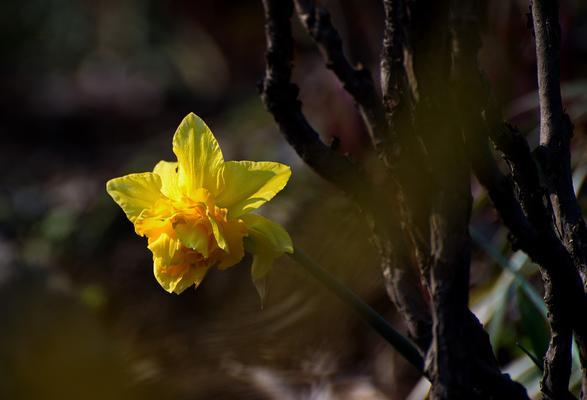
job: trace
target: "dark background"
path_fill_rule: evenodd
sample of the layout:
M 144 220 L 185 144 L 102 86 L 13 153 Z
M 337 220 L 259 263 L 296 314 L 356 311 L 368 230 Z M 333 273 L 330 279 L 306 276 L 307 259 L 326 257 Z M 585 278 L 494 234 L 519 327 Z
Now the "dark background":
M 341 195 L 306 169 L 282 138 L 258 97 L 256 85 L 264 70 L 263 14 L 260 1 L 152 1 L 3 0 L 0 5 L 0 320 L 0 398 L 13 399 L 404 399 L 419 377 L 348 310 L 285 257 L 276 262 L 263 310 L 249 277 L 249 259 L 225 272 L 212 271 L 197 292 L 191 289 L 179 296 L 166 293 L 153 279 L 150 251 L 104 190 L 109 178 L 149 170 L 161 159 L 172 160 L 171 139 L 176 126 L 190 110 L 202 117 L 217 136 L 226 159 L 274 160 L 291 165 L 294 173 L 289 186 L 261 211 L 287 227 L 295 243 L 352 287 L 401 329 L 401 319 L 392 311 L 381 282 L 375 251 L 368 241 L 368 231 L 356 209 Z M 506 116 L 527 133 L 532 144 L 537 142 L 535 58 L 525 2 L 487 2 L 481 63 Z M 541 317 L 526 311 L 516 287 L 502 283 L 504 272 L 487 250 L 513 262 L 502 229 L 481 188 L 473 181 L 475 204 L 473 227 L 483 236 L 474 254 L 472 303 L 483 306 L 500 292 L 505 298 L 487 319 L 494 346 L 505 366 L 523 357 L 516 340 L 539 352 L 545 328 Z M 327 142 L 334 136 L 341 138 L 341 150 L 358 159 L 369 156 L 364 129 L 348 95 L 324 65 L 312 42 L 296 22 L 295 80 L 300 86 L 305 112 Z M 563 94 L 575 128 L 573 160 L 578 188 L 587 173 L 585 137 L 587 117 L 587 2 L 576 0 L 561 4 Z M 369 66 L 376 75 L 382 35 L 382 6 L 376 1 L 325 1 L 346 44 L 349 59 Z M 534 282 L 532 265 L 525 268 L 529 281 Z

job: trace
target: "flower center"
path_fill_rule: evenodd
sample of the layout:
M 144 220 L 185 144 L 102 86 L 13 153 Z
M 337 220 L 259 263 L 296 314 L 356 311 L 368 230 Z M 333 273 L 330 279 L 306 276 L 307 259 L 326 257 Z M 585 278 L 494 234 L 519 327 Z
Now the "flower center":
M 222 269 L 233 265 L 242 259 L 244 254 L 243 245 L 243 238 L 247 233 L 246 227 L 240 219 L 234 220 L 228 220 L 228 209 L 216 206 L 212 195 L 205 189 L 199 189 L 193 196 L 176 199 L 163 198 L 157 201 L 150 209 L 143 211 L 135 223 L 135 227 L 138 234 L 147 236 L 149 243 L 149 247 L 153 253 L 156 265 L 165 266 L 165 275 L 180 275 L 189 270 L 208 268 L 215 265 Z

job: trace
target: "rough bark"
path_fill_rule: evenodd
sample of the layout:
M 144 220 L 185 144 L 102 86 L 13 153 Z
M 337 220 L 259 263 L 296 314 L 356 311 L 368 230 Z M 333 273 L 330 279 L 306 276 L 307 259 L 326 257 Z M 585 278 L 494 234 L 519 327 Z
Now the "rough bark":
M 331 23 L 330 15 L 326 9 L 317 6 L 313 0 L 295 0 L 296 9 L 300 20 L 307 31 L 316 43 L 325 60 L 326 66 L 334 72 L 347 92 L 352 96 L 359 110 L 364 121 L 375 149 L 384 157 L 384 162 L 387 162 L 388 155 L 385 154 L 387 125 L 382 105 L 375 90 L 373 79 L 369 70 L 361 65 L 353 66 L 345 56 L 342 41 L 337 31 Z
M 333 71 L 354 100 L 386 172 L 385 185 L 375 188 L 361 168 L 320 141 L 319 136 L 302 114 L 297 88 L 291 81 L 293 42 L 290 21 L 293 10 L 293 0 L 263 0 L 266 20 L 267 68 L 261 91 L 263 101 L 289 143 L 313 170 L 348 194 L 363 211 L 373 231 L 374 242 L 378 247 L 385 285 L 392 300 L 405 319 L 410 336 L 427 357 L 426 374 L 432 383 L 432 399 L 528 399 L 523 387 L 501 373 L 484 329 L 468 308 L 470 241 L 468 231 L 471 209 L 470 176 L 473 172 L 484 186 L 509 232 L 513 247 L 523 249 L 541 268 L 552 338 L 545 362 L 542 390 L 548 399 L 573 399 L 568 390 L 571 338 L 574 333 L 585 369 L 587 357 L 587 318 L 576 318 L 576 309 L 586 310 L 585 273 L 587 262 L 587 230 L 573 192 L 569 149 L 572 126 L 563 109 L 560 94 L 558 48 L 558 19 L 555 1 L 537 0 L 532 7 L 536 35 L 541 114 L 541 146 L 533 153 L 524 136 L 513 127 L 502 122 L 476 60 L 480 46 L 481 2 L 464 0 L 383 0 L 385 23 L 381 68 L 382 100 L 377 94 L 370 72 L 362 65 L 355 66 L 345 57 L 343 43 L 326 10 L 311 0 L 295 0 L 297 15 L 323 55 L 327 67 Z M 509 175 L 502 174 L 487 141 L 491 140 L 508 165 Z
M 582 306 L 582 311 L 587 303 L 585 299 L 587 263 L 587 230 L 574 191 L 572 180 L 570 145 L 573 127 L 570 119 L 563 109 L 560 86 L 560 29 L 558 17 L 558 2 L 554 0 L 535 0 L 532 4 L 533 27 L 535 35 L 540 106 L 540 144 L 537 155 L 548 193 L 557 235 L 568 252 L 577 271 L 583 277 L 573 275 L 570 270 L 561 272 L 561 282 L 556 282 L 554 276 L 559 276 L 553 271 L 547 271 L 553 276 L 549 283 L 553 288 L 545 287 L 553 302 L 557 300 L 557 283 L 568 288 L 559 290 L 572 291 L 570 302 L 561 306 L 561 313 L 571 314 L 571 308 L 573 304 Z M 582 397 L 587 396 L 587 332 L 585 319 L 570 315 L 561 322 L 563 335 L 553 335 L 545 362 L 545 368 L 549 363 L 549 371 L 545 370 L 543 386 L 553 391 L 564 385 L 567 365 L 562 366 L 560 372 L 553 370 L 560 356 L 567 363 L 565 352 L 570 345 L 570 335 L 567 331 L 573 329 L 579 349 L 583 372 Z M 582 282 L 583 290 L 578 287 Z
M 290 21 L 293 11 L 293 1 L 264 0 L 266 23 L 266 38 L 268 46 L 266 58 L 266 72 L 261 91 L 263 101 L 266 107 L 273 116 L 285 137 L 303 160 L 321 176 L 348 194 L 360 207 L 373 231 L 374 242 L 379 250 L 380 260 L 387 291 L 395 304 L 405 314 L 409 334 L 424 352 L 429 339 L 430 314 L 418 276 L 409 264 L 404 264 L 405 258 L 394 252 L 395 245 L 402 235 L 393 232 L 393 225 L 387 226 L 387 221 L 394 220 L 386 210 L 394 211 L 387 205 L 378 204 L 384 194 L 375 192 L 366 176 L 347 158 L 339 155 L 320 141 L 319 136 L 310 125 L 301 110 L 301 104 L 297 98 L 298 89 L 291 81 L 292 46 L 293 42 Z M 350 65 L 340 53 L 336 58 L 337 62 L 343 62 L 347 67 Z M 345 88 L 357 87 L 360 83 L 345 84 Z M 331 35 L 333 29 L 323 21 L 321 25 L 329 28 Z M 335 71 L 346 67 L 336 66 Z M 370 119 L 365 117 L 366 123 L 370 124 Z M 345 75 L 345 79 L 354 79 Z M 360 107 L 362 102 L 356 100 Z M 304 10 L 301 3 L 300 10 Z

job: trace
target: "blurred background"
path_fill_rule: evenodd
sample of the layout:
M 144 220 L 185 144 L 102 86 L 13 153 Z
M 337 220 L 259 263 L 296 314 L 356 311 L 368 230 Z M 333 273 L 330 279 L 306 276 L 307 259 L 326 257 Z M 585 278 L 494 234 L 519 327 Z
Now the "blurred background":
M 422 399 L 427 387 L 413 370 L 346 308 L 285 257 L 276 262 L 263 307 L 249 278 L 249 259 L 225 272 L 212 271 L 198 290 L 189 290 L 178 296 L 165 293 L 152 276 L 151 252 L 104 190 L 108 178 L 150 170 L 160 159 L 173 160 L 171 137 L 182 118 L 191 110 L 206 120 L 220 142 L 226 159 L 274 160 L 291 165 L 294 172 L 290 185 L 261 212 L 285 225 L 297 245 L 339 277 L 401 329 L 401 319 L 392 308 L 383 288 L 374 248 L 368 241 L 369 232 L 357 211 L 342 195 L 308 171 L 285 142 L 259 99 L 256 86 L 264 70 L 263 14 L 260 1 L 50 0 L 3 0 L 0 5 L 0 358 L 0 399 Z M 509 373 L 536 394 L 539 373 L 522 349 L 540 357 L 546 348 L 548 336 L 536 267 L 522 254 L 509 251 L 507 236 L 482 189 L 472 180 L 475 208 L 471 231 L 475 241 L 471 305 L 488 330 L 497 355 Z M 527 23 L 527 2 L 487 1 L 481 62 L 506 117 L 527 133 L 531 144 L 537 143 L 537 104 L 534 49 Z M 353 105 L 296 21 L 295 81 L 300 85 L 305 112 L 327 142 L 339 136 L 342 150 L 358 159 L 368 156 L 364 129 Z M 573 145 L 574 180 L 581 199 L 587 168 L 587 2 L 561 1 L 563 96 L 576 129 Z M 376 1 L 324 0 L 345 42 L 349 59 L 369 66 L 377 77 L 382 33 L 382 6 Z

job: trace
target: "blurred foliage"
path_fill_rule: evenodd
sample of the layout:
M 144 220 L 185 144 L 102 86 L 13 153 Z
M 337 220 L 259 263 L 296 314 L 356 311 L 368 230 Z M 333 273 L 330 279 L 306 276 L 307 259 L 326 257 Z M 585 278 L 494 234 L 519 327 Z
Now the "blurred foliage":
M 263 311 L 248 277 L 248 260 L 228 271 L 211 273 L 202 288 L 174 297 L 160 290 L 152 276 L 150 255 L 116 206 L 107 197 L 103 186 L 110 177 L 148 169 L 159 159 L 172 159 L 169 143 L 175 126 L 189 110 L 202 116 L 217 134 L 227 159 L 270 159 L 293 165 L 293 183 L 265 210 L 270 217 L 287 225 L 294 241 L 397 325 L 402 326 L 384 291 L 374 250 L 368 241 L 368 230 L 354 206 L 305 168 L 277 132 L 270 116 L 263 109 L 254 86 L 264 71 L 264 42 L 260 1 L 145 1 L 3 0 L 0 5 L 0 155 L 0 285 L 0 399 L 150 399 L 296 399 L 405 399 L 419 377 L 391 349 L 333 297 L 284 258 L 275 269 Z M 539 371 L 517 344 L 540 358 L 547 341 L 539 275 L 536 268 L 523 254 L 510 252 L 506 234 L 482 188 L 473 180 L 475 203 L 472 231 L 476 243 L 473 258 L 471 306 L 488 329 L 496 354 L 508 372 L 537 394 Z M 507 117 L 527 132 L 531 144 L 537 143 L 537 103 L 533 41 L 525 23 L 526 1 L 488 2 L 483 51 L 480 60 Z M 359 158 L 368 156 L 364 130 L 348 96 L 324 65 L 310 41 L 296 24 L 297 54 L 295 74 L 306 112 L 327 143 L 334 136 L 341 138 L 341 150 Z M 569 0 L 561 4 L 563 96 L 574 123 L 573 156 L 574 178 L 581 204 L 586 208 L 587 34 L 587 3 Z M 378 2 L 324 0 L 346 41 L 349 57 L 377 70 L 383 15 Z M 410 398 L 420 399 L 426 384 L 420 383 Z

